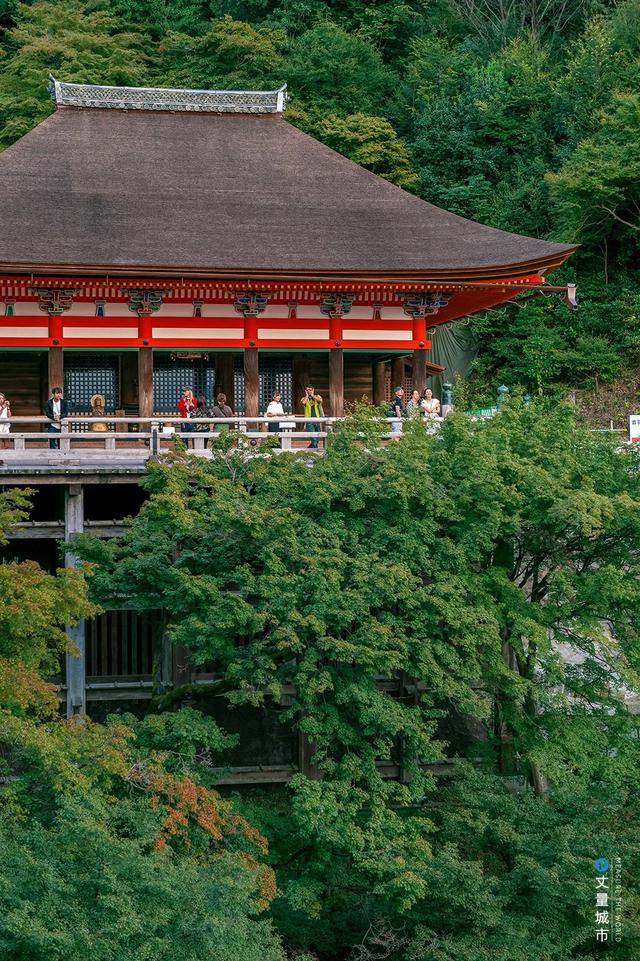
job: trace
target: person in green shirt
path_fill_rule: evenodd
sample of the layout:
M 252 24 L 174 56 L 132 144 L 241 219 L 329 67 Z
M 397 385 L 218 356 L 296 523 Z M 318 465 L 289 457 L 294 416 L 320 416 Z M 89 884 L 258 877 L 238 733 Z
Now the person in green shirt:
M 306 386 L 305 393 L 301 400 L 301 404 L 305 417 L 323 417 L 324 413 L 322 403 L 322 397 L 314 391 L 313 386 Z M 305 431 L 309 433 L 321 431 L 321 424 L 316 422 L 305 423 Z M 318 449 L 318 438 L 312 438 L 308 446 L 311 449 Z

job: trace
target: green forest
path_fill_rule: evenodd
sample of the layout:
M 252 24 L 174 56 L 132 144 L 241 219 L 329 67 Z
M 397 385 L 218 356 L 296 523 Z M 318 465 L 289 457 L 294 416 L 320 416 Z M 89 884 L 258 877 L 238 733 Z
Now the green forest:
M 401 442 L 378 448 L 379 424 L 365 406 L 339 425 L 325 457 L 240 457 L 228 432 L 216 440 L 212 460 L 177 455 L 151 465 L 143 482 L 149 497 L 122 537 L 102 540 L 84 533 L 73 543 L 86 568 L 46 573 L 31 561 L 0 564 L 0 956 L 7 961 L 400 961 L 570 961 L 634 961 L 640 952 L 639 717 L 622 693 L 640 690 L 640 466 L 637 450 L 578 424 L 573 405 L 515 400 L 488 422 L 453 413 L 436 436 L 409 422 Z M 157 691 L 145 716 L 121 710 L 101 720 L 56 718 L 57 693 L 47 681 L 66 642 L 63 625 L 125 601 L 140 610 L 163 610 L 173 644 L 189 646 L 195 664 L 209 664 L 214 681 Z M 280 786 L 218 787 L 238 738 L 229 729 L 237 712 L 276 710 L 282 724 L 306 737 L 313 766 Z M 603 857 L 615 866 L 621 908 L 610 893 L 618 924 L 596 925 L 596 860 Z M 23 490 L 0 493 L 0 525 L 5 532 L 29 509 Z M 379 680 L 402 678 L 397 694 Z
M 27 4 L 0 0 L 0 143 L 10 145 L 53 109 L 46 90 L 49 71 L 63 79 L 108 84 L 267 89 L 287 83 L 290 95 L 287 119 L 346 156 L 441 207 L 499 228 L 582 245 L 557 280 L 577 282 L 581 310 L 571 315 L 559 299 L 536 299 L 486 313 L 466 322 L 480 343 L 470 387 L 478 404 L 494 397 L 497 384 L 521 385 L 531 393 L 574 394 L 590 417 L 623 422 L 637 392 L 640 345 L 640 303 L 635 283 L 640 225 L 640 6 L 636 0 L 387 0 L 383 3 L 360 0 L 180 0 L 53 0 Z
M 510 399 L 486 422 L 455 411 L 435 434 L 408 420 L 401 440 L 381 448 L 374 409 L 359 405 L 336 428 L 323 458 L 237 456 L 239 440 L 224 430 L 213 442 L 211 459 L 188 458 L 183 450 L 151 463 L 142 482 L 147 498 L 120 538 L 77 537 L 72 547 L 82 566 L 49 572 L 31 560 L 0 563 L 0 961 L 596 961 L 635 961 L 640 955 L 640 715 L 630 709 L 640 688 L 640 451 L 584 421 L 623 420 L 636 401 L 640 376 L 640 298 L 635 281 L 640 212 L 640 0 L 335 0 L 119 0 L 0 1 L 0 144 L 8 147 L 52 111 L 47 77 L 104 84 L 266 89 L 289 84 L 288 120 L 383 177 L 446 209 L 500 228 L 581 245 L 554 280 L 578 283 L 579 309 L 571 313 L 560 298 L 523 300 L 469 319 L 479 352 L 459 398 L 481 405 L 506 383 Z M 123 710 L 100 719 L 62 719 L 52 677 L 69 643 L 66 627 L 125 602 L 139 611 L 161 611 L 172 643 L 212 670 L 215 682 L 153 693 L 149 711 Z M 307 745 L 311 764 L 285 784 L 233 789 L 219 784 L 237 745 L 233 712 L 277 710 L 281 722 Z M 605 940 L 596 938 L 596 859 L 615 869 L 622 898 Z M 29 490 L 0 490 L 0 545 L 32 509 Z M 400 678 L 399 695 L 384 689 L 385 678 Z

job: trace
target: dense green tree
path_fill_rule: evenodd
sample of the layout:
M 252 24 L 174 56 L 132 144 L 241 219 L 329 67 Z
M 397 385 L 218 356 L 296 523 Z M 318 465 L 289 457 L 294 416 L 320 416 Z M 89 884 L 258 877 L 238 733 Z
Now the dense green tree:
M 284 82 L 283 75 L 282 53 L 286 38 L 282 31 L 268 27 L 255 27 L 247 23 L 226 17 L 211 22 L 207 31 L 197 38 L 182 34 L 169 34 L 159 69 L 164 82 L 179 85 L 203 88 L 262 89 L 280 85 Z
M 60 655 L 70 648 L 64 627 L 96 612 L 95 606 L 88 600 L 84 576 L 81 570 L 61 568 L 53 574 L 47 573 L 37 563 L 30 561 L 18 562 L 0 563 L 0 706 L 7 706 L 15 710 L 24 710 L 39 706 L 55 706 L 57 702 L 53 689 L 43 679 L 43 675 L 57 673 Z M 0 544 L 7 544 L 7 534 L 15 524 L 27 518 L 30 505 L 30 492 L 16 488 L 0 492 Z
M 636 453 L 578 426 L 571 407 L 515 403 L 489 423 L 453 416 L 436 437 L 411 424 L 403 441 L 379 451 L 376 421 L 362 411 L 335 432 L 326 457 L 309 463 L 294 456 L 247 459 L 223 436 L 210 463 L 178 459 L 152 466 L 146 483 L 151 497 L 120 542 L 79 538 L 76 549 L 92 563 L 95 596 L 108 605 L 125 595 L 139 607 L 164 608 L 171 637 L 211 666 L 231 704 L 261 704 L 292 683 L 295 697 L 286 715 L 309 741 L 319 778 L 297 775 L 289 811 L 251 811 L 250 818 L 272 836 L 281 894 L 275 908 L 280 928 L 292 943 L 330 955 L 356 945 L 370 930 L 403 928 L 407 941 L 397 947 L 396 956 L 429 958 L 472 957 L 484 929 L 498 957 L 527 957 L 526 945 L 559 959 L 575 949 L 591 957 L 581 881 L 554 907 L 556 884 L 542 891 L 542 809 L 551 804 L 564 831 L 571 831 L 572 817 L 562 806 L 572 792 L 596 798 L 604 778 L 630 792 L 637 773 L 635 722 L 617 691 L 638 689 L 640 663 L 640 482 Z M 478 780 L 470 791 L 486 787 L 487 834 L 463 840 L 469 818 L 438 823 L 435 786 L 426 764 L 457 752 L 441 723 L 453 711 L 484 727 L 484 746 L 471 749 L 477 761 L 519 782 L 532 817 L 518 828 L 507 784 Z M 514 854 L 505 871 L 481 869 L 496 856 L 490 810 L 509 809 Z M 535 922 L 540 902 L 558 926 L 536 941 Z M 589 878 L 588 846 L 583 842 L 570 876 Z M 376 677 L 404 677 L 400 699 L 387 693 Z M 615 797 L 598 823 L 608 845 L 607 820 L 622 816 Z M 567 847 L 559 844 L 545 869 L 556 875 Z M 402 781 L 386 780 L 381 765 L 400 765 Z M 537 893 L 527 905 L 525 893 L 538 875 Z M 632 838 L 618 841 L 631 857 Z
M 53 110 L 53 106 L 47 92 L 48 76 L 52 73 L 65 79 L 83 82 L 141 85 L 146 81 L 149 61 L 149 48 L 142 33 L 122 30 L 119 22 L 105 7 L 71 0 L 59 2 L 41 0 L 33 5 L 19 4 L 15 26 L 0 40 L 3 57 L 0 73 L 0 145 L 6 146 L 25 134 Z
M 274 876 L 264 862 L 267 850 L 265 839 L 224 799 L 204 783 L 212 759 L 222 757 L 233 741 L 211 721 L 190 710 L 137 722 L 132 716 L 103 726 L 78 717 L 67 721 L 56 717 L 58 694 L 45 678 L 56 670 L 59 653 L 67 648 L 64 626 L 96 611 L 88 599 L 82 570 L 61 570 L 51 576 L 32 562 L 0 564 L 0 844 L 3 854 L 0 870 L 0 955 L 8 961 L 70 961 L 155 958 L 176 961 L 281 961 L 283 955 L 269 922 L 260 917 L 275 894 Z M 25 517 L 29 504 L 28 491 L 0 491 L 0 543 L 14 524 Z
M 348 157 L 356 163 L 369 169 L 398 186 L 408 189 L 416 186 L 418 177 L 412 166 L 410 154 L 388 121 L 380 117 L 371 117 L 361 113 L 357 113 L 343 118 L 333 115 L 323 118 L 317 128 L 322 140 L 340 153 Z
M 87 958 L 139 961 L 144 958 L 177 961 L 281 961 L 283 955 L 269 922 L 260 916 L 274 894 L 273 874 L 263 863 L 267 843 L 220 795 L 188 776 L 193 753 L 179 723 L 137 722 L 131 718 L 104 726 L 84 721 L 32 720 L 1 713 L 0 728 L 2 777 L 0 829 L 3 856 L 0 868 L 0 954 L 9 961 L 82 961 Z M 218 749 L 226 743 L 213 724 L 188 714 L 181 719 L 203 747 Z
M 600 128 L 593 136 L 579 144 L 559 172 L 547 174 L 557 208 L 559 228 L 567 235 L 596 244 L 608 244 L 612 250 L 607 259 L 613 255 L 618 265 L 625 250 L 631 252 L 640 229 L 640 97 L 634 94 L 618 94 L 602 117 Z
M 292 91 L 316 117 L 332 113 L 350 114 L 360 111 L 376 115 L 385 113 L 394 94 L 394 75 L 374 45 L 358 36 L 330 22 L 321 22 L 291 41 L 286 64 L 286 75 Z

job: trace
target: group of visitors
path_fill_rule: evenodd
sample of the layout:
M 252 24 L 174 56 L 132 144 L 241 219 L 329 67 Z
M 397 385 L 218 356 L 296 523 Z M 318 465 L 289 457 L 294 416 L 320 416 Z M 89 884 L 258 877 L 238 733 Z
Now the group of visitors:
M 190 419 L 209 418 L 233 418 L 235 415 L 224 393 L 218 393 L 215 406 L 210 406 L 204 396 L 195 397 L 191 388 L 185 387 L 177 404 L 177 408 L 181 418 L 187 421 L 181 428 L 181 433 L 189 433 L 198 431 L 209 434 L 211 425 L 207 424 L 188 423 Z M 292 422 L 284 422 L 280 419 L 287 416 L 282 403 L 282 392 L 275 390 L 265 412 L 265 417 L 269 419 L 268 432 L 277 433 L 295 426 Z M 310 418 L 322 418 L 324 414 L 322 398 L 312 385 L 305 387 L 305 393 L 300 402 L 304 416 Z M 304 432 L 315 434 L 321 432 L 321 423 L 314 421 L 310 421 L 304 424 Z M 312 437 L 308 446 L 312 449 L 318 449 L 318 438 Z M 225 425 L 216 425 L 214 430 L 218 432 Z
M 395 419 L 391 425 L 391 433 L 398 435 L 402 433 L 402 419 L 409 418 L 418 418 L 433 419 L 439 417 L 441 412 L 440 401 L 434 397 L 431 388 L 425 388 L 421 394 L 417 389 L 413 389 L 410 399 L 406 405 L 404 399 L 405 392 L 402 386 L 395 388 L 394 394 L 389 405 L 387 416 Z
M 204 395 L 195 396 L 190 388 L 185 387 L 180 398 L 177 403 L 177 408 L 181 418 L 188 420 L 192 418 L 231 418 L 235 415 L 232 409 L 228 404 L 226 395 L 222 392 L 218 393 L 215 405 L 210 405 Z M 204 431 L 208 432 L 210 428 L 208 424 L 197 424 L 187 423 L 181 426 L 182 432 Z
M 185 387 L 177 404 L 178 413 L 186 422 L 181 428 L 181 433 L 201 432 L 208 434 L 212 425 L 204 423 L 189 423 L 193 420 L 234 418 L 234 412 L 223 392 L 218 393 L 215 405 L 210 405 L 204 395 L 195 396 L 191 388 Z M 431 419 L 439 416 L 441 411 L 440 403 L 429 387 L 421 393 L 414 388 L 407 405 L 404 400 L 404 388 L 397 387 L 389 405 L 387 416 L 395 419 L 391 426 L 392 434 L 402 434 L 402 419 L 421 417 Z M 300 406 L 305 417 L 310 419 L 304 424 L 304 432 L 311 434 L 321 433 L 322 425 L 315 418 L 324 418 L 323 399 L 313 386 L 309 385 L 300 401 Z M 54 387 L 44 407 L 44 414 L 49 420 L 48 433 L 60 434 L 63 421 L 70 413 L 61 387 Z M 295 425 L 283 420 L 286 416 L 282 402 L 282 395 L 279 390 L 275 390 L 265 412 L 269 433 L 278 433 Z M 5 449 L 10 443 L 2 436 L 9 433 L 11 412 L 10 401 L 0 392 L 0 448 Z M 312 436 L 308 446 L 312 449 L 318 449 L 318 438 Z M 54 449 L 59 448 L 59 438 L 51 438 L 50 447 Z M 217 424 L 214 431 L 219 432 L 224 425 Z
M 44 406 L 44 413 L 49 419 L 48 432 L 60 434 L 62 425 L 62 421 L 68 414 L 68 407 L 61 388 L 55 387 L 51 391 L 52 396 L 47 401 Z M 0 392 L 0 449 L 10 448 L 10 441 L 4 438 L 10 431 L 11 406 L 9 401 L 4 394 Z M 51 439 L 49 447 L 56 450 L 59 446 L 59 439 Z

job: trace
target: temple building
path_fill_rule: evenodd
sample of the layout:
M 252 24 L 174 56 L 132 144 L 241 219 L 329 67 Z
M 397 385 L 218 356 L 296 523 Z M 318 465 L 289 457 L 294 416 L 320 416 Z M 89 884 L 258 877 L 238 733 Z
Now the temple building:
M 285 121 L 286 89 L 259 92 L 124 88 L 68 83 L 50 79 L 55 112 L 0 155 L 0 389 L 11 402 L 12 416 L 38 418 L 53 386 L 63 386 L 71 415 L 89 414 L 92 397 L 99 395 L 101 416 L 120 418 L 138 452 L 151 450 L 151 442 L 127 431 L 127 419 L 174 415 L 184 386 L 211 400 L 222 390 L 236 413 L 254 417 L 264 411 L 274 389 L 282 391 L 284 411 L 301 415 L 299 400 L 310 383 L 323 395 L 325 415 L 341 416 L 348 402 L 365 398 L 379 405 L 398 383 L 424 388 L 430 375 L 442 370 L 430 360 L 431 331 L 437 326 L 547 287 L 546 276 L 572 253 L 572 247 L 503 232 L 450 214 L 400 189 L 330 149 Z M 139 485 L 144 463 L 118 459 L 117 432 L 99 435 L 113 456 L 93 461 L 90 440 L 84 458 L 50 447 L 42 435 L 17 437 L 22 425 L 15 422 L 0 454 L 0 485 L 25 485 L 35 491 L 33 517 L 14 531 L 3 557 L 30 557 L 51 568 L 61 561 L 61 545 L 81 530 L 117 537 L 124 517 L 137 511 L 144 497 Z M 78 653 L 67 655 L 59 680 L 61 700 L 69 713 L 89 711 L 98 716 L 119 701 L 144 701 L 154 689 L 207 681 L 205 667 L 192 668 L 187 653 L 170 649 L 159 618 L 124 608 L 69 629 Z M 254 757 L 245 740 L 241 762 L 244 780 L 281 780 L 304 762 L 304 746 L 293 746 L 274 720 L 243 718 L 240 734 L 273 726 L 270 775 L 247 773 Z
M 65 83 L 51 79 L 55 112 L 0 156 L 0 389 L 11 398 L 14 415 L 40 412 L 49 387 L 63 384 L 72 412 L 89 411 L 89 397 L 98 390 L 106 399 L 106 413 L 172 413 L 183 385 L 208 396 L 223 389 L 237 413 L 255 414 L 263 411 L 276 385 L 292 413 L 307 381 L 325 396 L 326 414 L 341 415 L 345 402 L 363 397 L 382 403 L 391 380 L 402 382 L 406 374 L 420 390 L 435 367 L 429 360 L 429 331 L 436 326 L 511 299 L 524 289 L 539 286 L 574 248 L 499 231 L 445 212 L 366 171 L 285 121 L 286 89 L 256 92 L 121 88 Z

